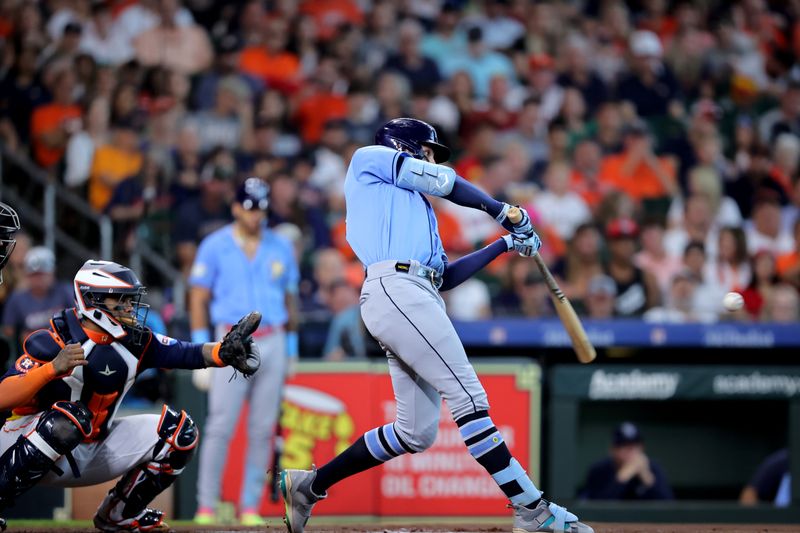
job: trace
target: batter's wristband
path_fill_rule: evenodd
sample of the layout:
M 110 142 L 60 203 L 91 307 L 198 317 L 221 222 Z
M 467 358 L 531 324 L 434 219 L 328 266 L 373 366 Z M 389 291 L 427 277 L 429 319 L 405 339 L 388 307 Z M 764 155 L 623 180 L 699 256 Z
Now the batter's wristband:
M 286 335 L 286 356 L 291 359 L 296 359 L 299 355 L 299 334 L 295 331 L 289 331 Z
M 191 339 L 193 343 L 200 344 L 211 342 L 211 338 L 208 329 L 199 329 L 197 330 L 192 330 L 191 335 Z
M 226 366 L 220 357 L 219 353 L 220 351 L 221 343 L 215 343 L 211 353 L 212 360 L 217 367 L 222 367 Z

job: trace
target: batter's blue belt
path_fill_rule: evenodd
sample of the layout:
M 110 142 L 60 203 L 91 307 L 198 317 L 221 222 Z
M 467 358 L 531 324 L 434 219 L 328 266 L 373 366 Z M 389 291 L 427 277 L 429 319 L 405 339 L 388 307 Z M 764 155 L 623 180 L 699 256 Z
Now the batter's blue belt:
M 373 269 L 372 275 L 378 274 L 374 270 L 382 271 L 386 271 L 390 268 L 397 272 L 424 279 L 430 282 L 433 287 L 437 290 L 441 287 L 443 280 L 442 275 L 436 270 L 430 267 L 421 264 L 417 261 L 398 261 L 393 264 L 387 260 L 370 266 L 366 270 L 368 276 L 370 268 Z

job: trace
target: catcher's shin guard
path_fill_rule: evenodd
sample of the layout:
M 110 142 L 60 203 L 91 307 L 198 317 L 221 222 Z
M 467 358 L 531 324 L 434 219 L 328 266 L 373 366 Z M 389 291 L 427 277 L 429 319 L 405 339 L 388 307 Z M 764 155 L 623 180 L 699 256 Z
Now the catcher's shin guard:
M 52 469 L 59 474 L 63 473 L 54 465 L 62 455 L 67 455 L 76 477 L 79 475 L 71 454 L 81 441 L 91 433 L 91 413 L 81 404 L 64 401 L 59 401 L 42 414 L 34 431 L 20 437 L 0 458 L 0 510 L 13 505 L 14 500 L 37 483 Z
M 98 509 L 96 519 L 100 518 L 105 523 L 123 523 L 139 517 L 146 510 L 146 506 L 160 493 L 169 487 L 177 478 L 191 458 L 197 445 L 199 435 L 197 427 L 189 415 L 184 411 L 177 412 L 164 404 L 158 428 L 159 441 L 154 450 L 153 458 L 150 462 L 137 466 L 124 475 L 103 501 Z

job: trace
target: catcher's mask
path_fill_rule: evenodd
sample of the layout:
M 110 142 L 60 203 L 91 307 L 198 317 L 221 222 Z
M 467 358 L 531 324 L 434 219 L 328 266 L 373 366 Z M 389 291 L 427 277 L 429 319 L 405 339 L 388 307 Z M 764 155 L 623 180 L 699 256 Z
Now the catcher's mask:
M 2 270 L 8 261 L 14 249 L 16 242 L 15 233 L 20 230 L 20 225 L 18 216 L 14 209 L 4 203 L 0 202 L 0 284 L 2 284 Z
M 134 344 L 142 340 L 145 329 L 144 325 L 150 306 L 140 301 L 147 291 L 132 270 L 119 264 L 108 261 L 88 260 L 76 274 L 74 281 L 75 296 L 78 314 L 97 325 L 117 340 L 129 335 Z

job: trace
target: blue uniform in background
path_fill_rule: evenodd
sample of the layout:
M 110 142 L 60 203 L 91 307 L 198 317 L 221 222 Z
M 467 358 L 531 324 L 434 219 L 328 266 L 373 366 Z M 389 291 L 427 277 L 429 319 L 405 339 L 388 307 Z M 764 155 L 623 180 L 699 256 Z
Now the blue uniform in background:
M 385 260 L 415 260 L 442 273 L 447 259 L 442 244 L 434 211 L 426 197 L 420 193 L 395 186 L 396 172 L 405 154 L 384 146 L 368 146 L 355 151 L 345 179 L 345 196 L 348 207 L 346 218 L 346 237 L 349 244 L 365 267 Z
M 226 460 L 230 438 L 246 400 L 250 403 L 248 422 L 248 444 L 244 479 L 239 504 L 242 511 L 255 512 L 266 480 L 267 463 L 271 456 L 272 436 L 278 416 L 284 379 L 288 368 L 285 325 L 289 317 L 286 305 L 286 294 L 296 294 L 299 281 L 299 272 L 291 242 L 264 227 L 259 247 L 252 258 L 247 256 L 235 238 L 232 224 L 211 233 L 200 245 L 189 279 L 190 285 L 207 288 L 211 294 L 209 313 L 218 340 L 243 316 L 256 309 L 263 316 L 260 328 L 252 335 L 261 355 L 261 369 L 250 379 L 230 380 L 230 370 L 213 368 L 209 396 L 209 416 L 206 422 L 204 442 L 201 446 L 198 485 L 198 508 L 213 510 L 219 502 L 222 470 Z

